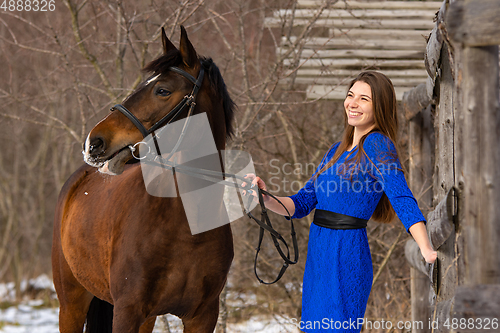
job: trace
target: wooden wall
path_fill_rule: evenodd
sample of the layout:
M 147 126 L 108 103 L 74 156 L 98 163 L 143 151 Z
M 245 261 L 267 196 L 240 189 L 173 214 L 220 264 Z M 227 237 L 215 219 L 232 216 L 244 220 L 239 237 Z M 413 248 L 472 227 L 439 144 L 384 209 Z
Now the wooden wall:
M 407 257 L 412 265 L 412 297 L 421 301 L 412 301 L 412 309 L 416 320 L 426 320 L 425 315 L 430 315 L 430 320 L 439 320 L 439 325 L 433 332 L 500 332 L 498 325 L 500 314 L 500 147 L 498 143 L 500 133 L 499 80 L 500 2 L 496 0 L 463 0 L 451 1 L 445 0 L 440 10 L 436 24 L 428 43 L 425 61 L 429 77 L 426 83 L 407 92 L 403 98 L 407 118 L 410 119 L 410 140 L 422 140 L 421 132 L 426 131 L 428 112 L 428 104 L 436 105 L 433 117 L 433 135 L 423 140 L 434 140 L 432 183 L 432 210 L 428 216 L 428 228 L 431 242 L 438 253 L 438 259 L 432 268 L 424 264 L 417 248 L 410 241 L 407 245 Z M 421 146 L 410 145 L 410 156 L 423 151 L 429 142 L 423 141 Z M 417 290 L 424 284 L 432 284 L 426 301 Z M 427 162 L 432 164 L 432 156 L 424 156 Z M 427 204 L 429 198 L 423 198 L 422 204 Z M 411 170 L 418 170 L 418 165 L 412 165 Z M 427 327 L 418 332 L 431 332 Z M 488 330 L 483 326 L 489 321 Z

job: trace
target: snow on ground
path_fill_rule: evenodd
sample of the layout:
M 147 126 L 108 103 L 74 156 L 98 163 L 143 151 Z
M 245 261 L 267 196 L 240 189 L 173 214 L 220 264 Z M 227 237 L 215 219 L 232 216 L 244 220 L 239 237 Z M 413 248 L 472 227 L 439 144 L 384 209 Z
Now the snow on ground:
M 0 310 L 0 333 L 59 333 L 58 326 L 58 308 L 42 308 L 43 300 L 24 300 L 19 305 Z M 252 333 L 256 332 L 271 333 L 299 333 L 292 320 L 285 318 L 275 318 L 253 317 L 246 321 L 235 324 L 228 324 L 227 333 Z M 156 323 L 154 333 L 162 333 L 167 332 L 165 328 L 168 323 L 171 333 L 182 333 L 182 324 L 179 318 L 168 314 L 166 317 L 158 317 Z M 25 290 L 29 287 L 33 288 L 54 290 L 53 283 L 47 276 L 43 275 L 35 279 L 24 281 L 21 285 L 21 290 Z M 14 283 L 0 284 L 0 301 L 5 302 L 14 300 Z M 247 301 L 251 301 L 252 298 L 250 294 Z
M 5 333 L 58 333 L 58 309 L 38 309 L 32 304 L 24 304 L 15 307 L 11 307 L 0 311 L 0 332 Z M 2 327 L 3 323 L 5 326 Z
M 0 333 L 59 333 L 58 326 L 58 309 L 37 309 L 34 305 L 24 304 L 17 306 L 8 308 L 4 310 L 0 310 Z M 228 324 L 227 333 L 251 333 L 255 332 L 276 333 L 294 333 L 299 332 L 291 322 L 280 322 L 276 319 L 262 318 L 252 318 L 251 320 L 236 324 Z M 172 333 L 182 333 L 182 325 L 180 319 L 170 315 L 168 315 L 169 326 Z M 158 317 L 154 333 L 162 333 L 167 332 L 164 328 L 164 322 Z

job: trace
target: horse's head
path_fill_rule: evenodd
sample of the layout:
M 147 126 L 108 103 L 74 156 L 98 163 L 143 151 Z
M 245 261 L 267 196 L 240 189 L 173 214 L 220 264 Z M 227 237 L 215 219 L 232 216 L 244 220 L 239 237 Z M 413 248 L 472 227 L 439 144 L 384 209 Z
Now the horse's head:
M 100 172 L 115 175 L 122 173 L 125 165 L 133 156 L 129 147 L 142 140 L 146 131 L 166 116 L 182 101 L 184 97 L 192 92 L 194 84 L 188 76 L 183 75 L 182 71 L 193 77 L 197 78 L 202 67 L 205 73 L 196 100 L 196 104 L 193 114 L 206 112 L 209 120 L 218 151 L 224 149 L 226 137 L 232 136 L 233 124 L 234 103 L 230 98 L 220 72 L 211 59 L 200 58 L 189 40 L 185 29 L 181 27 L 180 46 L 178 50 L 170 41 L 162 28 L 163 55 L 146 66 L 145 70 L 153 74 L 149 78 L 139 85 L 135 92 L 128 96 L 123 103 L 124 109 L 133 114 L 128 116 L 115 110 L 110 113 L 91 130 L 84 144 L 84 161 L 90 165 L 99 168 Z M 176 119 L 186 117 L 188 108 L 184 108 Z M 171 68 L 178 68 L 182 70 L 176 71 Z M 141 124 L 134 124 L 134 119 Z

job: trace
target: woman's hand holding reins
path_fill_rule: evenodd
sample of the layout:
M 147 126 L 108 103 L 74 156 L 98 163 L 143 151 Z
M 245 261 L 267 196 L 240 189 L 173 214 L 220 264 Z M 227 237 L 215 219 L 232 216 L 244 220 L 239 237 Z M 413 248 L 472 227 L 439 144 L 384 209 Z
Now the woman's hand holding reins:
M 295 207 L 294 203 L 292 199 L 288 197 L 274 197 L 281 202 L 279 202 L 273 199 L 268 195 L 262 193 L 264 203 L 267 208 L 278 214 L 286 216 L 290 214 L 291 217 L 295 211 Z M 251 184 L 251 188 L 248 190 L 243 190 L 242 193 L 245 196 L 250 195 L 254 196 L 254 200 L 258 201 L 258 197 L 257 188 L 268 192 L 265 182 L 259 177 L 254 174 L 247 174 L 244 178 L 248 179 Z M 247 182 L 243 182 L 240 186 L 247 186 Z M 285 205 L 286 209 L 283 207 Z
M 250 195 L 254 196 L 255 200 L 258 200 L 258 194 L 256 188 L 255 190 L 255 186 L 262 190 L 267 191 L 267 188 L 265 182 L 259 177 L 254 174 L 251 173 L 246 175 L 245 176 L 244 178 L 248 179 L 251 184 L 251 189 L 247 190 L 249 191 L 243 190 L 242 192 L 243 196 Z M 262 192 L 264 203 L 267 203 L 270 199 L 270 197 Z M 248 183 L 244 182 L 240 185 L 243 187 L 247 186 L 247 184 Z

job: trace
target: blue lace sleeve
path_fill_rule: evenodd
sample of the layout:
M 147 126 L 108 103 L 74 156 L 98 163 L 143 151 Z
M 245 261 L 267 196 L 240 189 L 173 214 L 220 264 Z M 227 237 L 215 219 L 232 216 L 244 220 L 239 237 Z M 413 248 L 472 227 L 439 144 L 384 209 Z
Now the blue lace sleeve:
M 335 143 L 329 150 L 325 155 L 322 160 L 320 164 L 315 171 L 313 175 L 307 182 L 302 189 L 299 190 L 297 194 L 290 196 L 295 206 L 295 211 L 292 218 L 301 218 L 308 215 L 317 205 L 317 200 L 315 188 L 315 182 L 313 179 L 314 175 L 332 158 L 339 144 L 340 143 Z
M 414 224 L 418 222 L 426 222 L 424 217 L 419 208 L 417 202 L 408 186 L 398 158 L 397 158 L 395 146 L 389 138 L 380 133 L 372 133 L 366 139 L 363 146 L 368 157 L 375 167 L 373 169 L 373 173 L 375 178 L 382 187 L 396 213 L 408 232 L 409 228 Z

